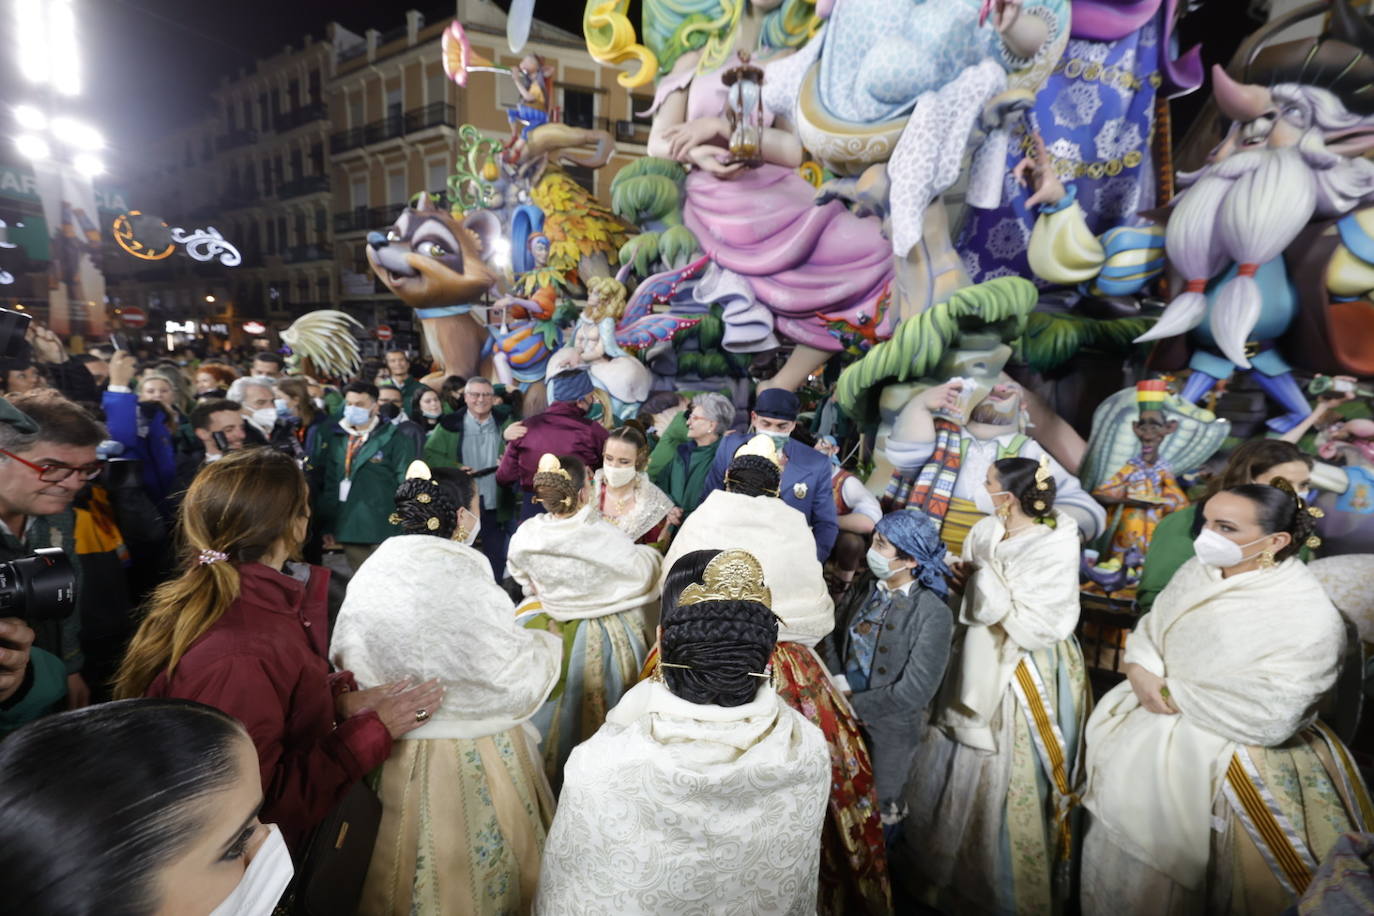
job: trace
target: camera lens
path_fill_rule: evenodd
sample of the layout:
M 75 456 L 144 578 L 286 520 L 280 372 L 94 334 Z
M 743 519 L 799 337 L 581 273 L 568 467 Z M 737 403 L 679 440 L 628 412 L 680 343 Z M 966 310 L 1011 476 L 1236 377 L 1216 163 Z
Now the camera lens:
M 44 548 L 36 551 L 35 555 L 0 564 L 0 616 L 18 616 L 29 621 L 65 619 L 74 610 L 74 573 L 68 557 L 61 548 Z

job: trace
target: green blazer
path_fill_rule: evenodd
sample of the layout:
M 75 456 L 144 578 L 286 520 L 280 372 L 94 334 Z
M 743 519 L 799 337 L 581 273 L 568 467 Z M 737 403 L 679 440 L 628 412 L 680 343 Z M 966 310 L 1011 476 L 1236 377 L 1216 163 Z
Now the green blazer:
M 377 426 L 357 452 L 352 463 L 351 483 L 346 501 L 339 500 L 340 482 L 344 476 L 349 435 L 341 426 L 335 425 L 329 430 L 321 447 L 322 481 L 317 506 L 323 533 L 332 534 L 339 543 L 378 544 L 400 531 L 388 521 L 394 509 L 394 495 L 410 464 L 417 456 L 412 438 L 397 434 L 397 426 L 383 423 Z
M 426 440 L 423 458 L 430 467 L 460 467 L 463 463 L 461 459 L 464 423 L 466 415 L 466 406 L 444 414 L 439 423 L 429 434 Z M 498 519 L 503 523 L 508 521 L 516 514 L 517 498 L 515 487 L 498 486 L 498 502 L 497 509 Z M 503 432 L 515 421 L 507 412 L 504 417 L 498 412 L 493 412 L 498 424 L 499 431 Z

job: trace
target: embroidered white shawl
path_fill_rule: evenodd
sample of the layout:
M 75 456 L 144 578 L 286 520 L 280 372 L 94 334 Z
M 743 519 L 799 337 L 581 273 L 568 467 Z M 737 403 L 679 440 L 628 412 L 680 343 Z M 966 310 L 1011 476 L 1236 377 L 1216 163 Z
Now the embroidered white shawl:
M 815 914 L 821 837 L 829 792 L 830 756 L 823 734 L 764 685 L 750 704 L 732 708 L 696 705 L 676 697 L 663 686 L 646 680 L 627 693 L 594 736 L 576 748 L 567 762 L 558 810 L 544 848 L 535 914 L 741 914 Z
M 557 621 L 593 618 L 647 606 L 655 609 L 658 596 L 661 555 L 651 546 L 635 544 L 624 532 L 599 517 L 588 505 L 565 519 L 549 514 L 536 515 L 524 522 L 511 538 L 508 550 L 508 572 L 523 588 L 526 596 L 540 600 L 544 612 Z
M 529 719 L 545 701 L 561 671 L 562 643 L 552 634 L 517 627 L 512 601 L 494 579 L 487 558 L 475 549 L 434 536 L 414 535 L 388 538 L 366 561 L 351 580 L 331 637 L 330 657 L 339 668 L 351 670 L 363 689 L 409 677 L 417 682 L 439 677 L 447 687 L 444 699 L 427 724 L 407 734 L 407 739 L 470 738 L 501 733 Z
M 987 751 L 997 751 L 993 721 L 1019 661 L 1029 651 L 1050 648 L 1073 634 L 1079 617 L 1079 529 L 1071 517 L 1055 509 L 1055 528 L 1040 524 L 1004 542 L 1005 526 L 994 514 L 975 523 L 963 543 L 962 560 L 975 566 L 963 599 L 955 648 L 935 721 L 958 742 Z
M 1141 707 L 1128 681 L 1114 687 L 1095 709 L 1086 728 L 1087 808 L 1123 849 L 1192 890 L 1204 882 L 1208 865 L 1212 807 L 1234 749 L 1238 745 L 1275 746 L 1287 740 L 1310 720 L 1315 703 L 1335 681 L 1344 645 L 1344 624 L 1314 575 L 1294 557 L 1273 568 L 1222 578 L 1220 570 L 1193 559 L 1181 567 L 1127 640 L 1125 659 L 1165 678 L 1179 715 L 1158 715 Z
M 780 499 L 764 496 L 751 496 L 715 490 L 685 520 L 674 539 L 663 563 L 663 578 L 681 556 L 694 550 L 739 548 L 748 551 L 758 559 L 772 595 L 772 610 L 779 619 L 779 640 L 813 646 L 834 629 L 834 605 L 824 581 L 822 565 L 815 556 L 814 537 L 803 514 Z
M 592 493 L 589 503 L 595 513 L 627 534 L 632 541 L 637 541 L 661 522 L 673 507 L 673 502 L 664 492 L 650 481 L 646 473 L 640 472 L 636 478 L 633 508 L 624 516 L 613 518 L 602 515 L 597 507 L 601 506 L 602 495 L 605 483 L 602 469 L 598 469 L 593 476 Z

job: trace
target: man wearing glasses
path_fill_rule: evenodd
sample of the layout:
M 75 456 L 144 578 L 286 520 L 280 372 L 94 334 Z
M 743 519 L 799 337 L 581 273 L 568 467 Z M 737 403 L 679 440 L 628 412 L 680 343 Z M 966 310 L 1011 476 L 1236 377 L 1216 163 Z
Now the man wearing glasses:
M 481 530 L 477 544 L 491 564 L 497 582 L 503 579 L 510 523 L 515 514 L 516 498 L 513 488 L 498 486 L 492 469 L 498 467 L 505 445 L 502 433 L 513 422 L 507 411 L 494 411 L 494 388 L 489 380 L 480 376 L 468 379 L 463 391 L 463 407 L 442 417 L 427 439 L 424 456 L 430 467 L 463 467 L 472 472 L 489 471 L 474 479 L 481 498 Z
M 105 429 L 84 410 L 52 390 L 41 390 L 0 400 L 0 563 L 27 556 L 40 547 L 62 547 L 77 573 L 76 591 L 83 587 L 75 548 L 73 498 L 101 469 L 96 447 L 106 438 Z M 15 726 L 14 718 L 36 718 L 49 710 L 65 693 L 68 709 L 88 705 L 90 693 L 81 673 L 84 662 L 80 644 L 80 614 L 74 611 L 66 620 L 36 622 L 31 629 L 16 618 L 0 619 L 0 679 L 20 677 L 20 686 L 0 701 L 0 725 Z

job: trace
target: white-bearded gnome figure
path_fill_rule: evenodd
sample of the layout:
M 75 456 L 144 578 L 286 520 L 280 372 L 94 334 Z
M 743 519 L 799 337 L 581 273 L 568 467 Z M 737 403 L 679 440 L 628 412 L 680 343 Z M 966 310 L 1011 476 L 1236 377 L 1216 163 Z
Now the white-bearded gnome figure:
M 1235 77 L 1218 66 L 1213 69 L 1214 100 L 1230 126 L 1201 169 L 1177 176 L 1182 191 L 1159 224 L 1115 230 L 1095 238 L 1088 229 L 1071 188 L 1060 183 L 1043 152 L 1017 166 L 1018 175 L 1036 186 L 1031 202 L 1041 206 L 1029 249 L 1031 268 L 1053 283 L 1085 283 L 1114 296 L 1137 293 L 1167 270 L 1173 297 L 1159 321 L 1139 341 L 1162 341 L 1151 360 L 1157 369 L 1191 369 L 1180 396 L 1193 404 L 1238 370 L 1249 373 L 1280 411 L 1267 424 L 1276 432 L 1288 431 L 1311 411 L 1292 369 L 1374 375 L 1374 350 L 1365 344 L 1374 334 L 1374 163 L 1362 157 L 1374 144 L 1374 27 L 1342 2 L 1332 4 L 1329 27 L 1323 36 L 1267 46 L 1261 34 Z

